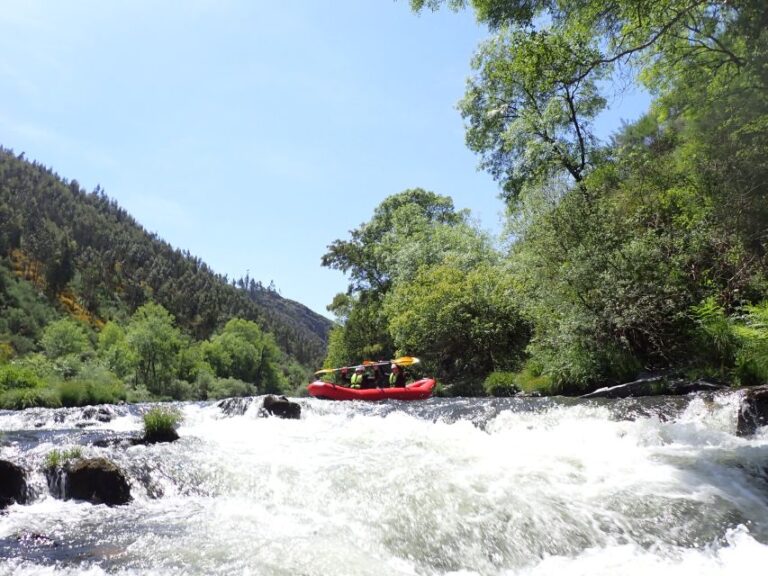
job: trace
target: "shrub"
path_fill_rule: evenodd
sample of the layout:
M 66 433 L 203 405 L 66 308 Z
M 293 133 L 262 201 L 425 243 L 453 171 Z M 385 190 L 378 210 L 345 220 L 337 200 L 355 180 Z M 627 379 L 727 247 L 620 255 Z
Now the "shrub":
M 144 438 L 148 440 L 177 439 L 176 429 L 183 419 L 183 417 L 179 411 L 173 408 L 161 407 L 156 407 L 151 409 L 143 415 L 144 431 Z
M 749 306 L 745 308 L 746 314 L 743 321 L 734 326 L 734 332 L 739 341 L 740 346 L 736 359 L 734 374 L 739 383 L 743 385 L 754 385 L 768 382 L 768 300 L 756 306 Z
M 173 400 L 183 401 L 186 400 L 192 400 L 197 398 L 197 387 L 193 384 L 181 379 L 174 379 L 168 387 L 168 393 Z
M 255 391 L 253 387 L 247 383 L 233 378 L 217 379 L 208 392 L 208 397 L 212 399 L 218 399 L 232 397 L 241 397 L 254 395 Z
M 542 366 L 534 360 L 529 360 L 521 371 L 515 374 L 515 384 L 519 389 L 528 394 L 535 393 L 539 393 L 547 395 L 556 393 L 557 389 L 554 385 L 552 379 L 548 376 L 543 374 Z
M 506 397 L 513 396 L 518 390 L 515 382 L 516 374 L 512 372 L 496 371 L 488 375 L 485 380 L 483 386 L 487 395 L 498 397 Z
M 153 401 L 154 397 L 148 390 L 145 386 L 137 386 L 139 387 L 129 389 L 127 392 L 127 403 L 142 403 L 149 402 Z
M 42 385 L 41 379 L 30 369 L 14 364 L 0 366 L 0 391 L 14 389 L 23 389 L 36 388 Z
M 78 406 L 102 404 L 114 404 L 127 399 L 127 395 L 124 385 L 118 381 L 111 382 L 99 381 L 85 381 L 78 379 L 61 383 L 58 387 L 62 405 L 69 407 Z
M 11 410 L 19 410 L 36 407 L 43 407 L 54 408 L 62 406 L 61 400 L 57 390 L 45 388 L 19 388 L 6 391 L 0 395 L 0 408 Z

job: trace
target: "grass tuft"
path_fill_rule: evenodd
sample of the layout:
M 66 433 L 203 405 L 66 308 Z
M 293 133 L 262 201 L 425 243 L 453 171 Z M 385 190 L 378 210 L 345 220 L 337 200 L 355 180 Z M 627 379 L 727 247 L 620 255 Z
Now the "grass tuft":
M 144 427 L 144 439 L 148 441 L 166 441 L 178 439 L 176 429 L 183 420 L 183 417 L 179 411 L 172 408 L 156 407 L 151 409 L 143 415 Z
M 78 447 L 65 450 L 52 449 L 46 456 L 45 461 L 45 469 L 54 469 L 62 466 L 71 460 L 82 458 L 82 450 Z

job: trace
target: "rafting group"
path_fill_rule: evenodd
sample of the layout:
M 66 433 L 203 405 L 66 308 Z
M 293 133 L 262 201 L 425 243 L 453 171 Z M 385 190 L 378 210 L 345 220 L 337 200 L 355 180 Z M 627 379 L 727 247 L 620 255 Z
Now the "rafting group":
M 409 400 L 425 399 L 430 397 L 435 387 L 435 379 L 425 378 L 409 383 L 405 368 L 419 363 L 419 358 L 404 356 L 393 360 L 381 361 L 366 361 L 360 365 L 321 369 L 315 373 L 317 380 L 308 385 L 309 394 L 318 398 L 338 400 L 382 400 L 386 399 Z

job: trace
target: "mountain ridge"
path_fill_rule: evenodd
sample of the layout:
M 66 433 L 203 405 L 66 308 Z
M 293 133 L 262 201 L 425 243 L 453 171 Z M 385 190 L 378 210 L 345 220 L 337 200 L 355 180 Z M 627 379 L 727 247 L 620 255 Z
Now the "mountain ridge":
M 0 147 L 0 253 L 5 267 L 35 284 L 53 304 L 65 297 L 100 322 L 126 318 L 146 301 L 158 302 L 175 316 L 178 325 L 196 339 L 208 338 L 230 318 L 239 317 L 257 322 L 263 329 L 273 334 L 280 348 L 306 367 L 318 366 L 324 355 L 331 321 L 295 300 L 287 299 L 252 279 L 229 280 L 226 276 L 215 273 L 210 266 L 186 250 L 175 248 L 155 233 L 147 231 L 140 223 L 98 186 L 92 193 L 81 189 L 77 180 L 68 181 L 38 162 L 25 159 L 23 153 L 16 156 L 12 150 Z

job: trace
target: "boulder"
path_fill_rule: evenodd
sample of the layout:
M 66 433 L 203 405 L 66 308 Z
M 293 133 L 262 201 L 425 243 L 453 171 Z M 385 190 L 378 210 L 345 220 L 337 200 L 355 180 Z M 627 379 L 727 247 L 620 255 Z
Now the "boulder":
M 97 420 L 98 422 L 107 423 L 114 419 L 116 416 L 115 412 L 107 406 L 87 406 L 82 413 L 82 418 L 88 420 Z
M 124 473 L 112 462 L 104 458 L 95 458 L 91 459 L 79 459 L 67 462 L 63 467 L 46 471 L 49 486 L 54 495 L 66 500 L 71 499 L 83 500 L 96 504 L 105 504 L 109 506 L 124 504 L 131 500 L 130 487 Z
M 28 499 L 28 494 L 25 471 L 17 465 L 5 460 L 0 460 L 0 510 L 14 503 L 25 504 Z
M 158 443 L 173 442 L 179 439 L 179 435 L 175 429 L 165 429 L 152 433 L 145 433 L 144 436 L 135 443 L 140 444 L 153 444 Z
M 707 391 L 715 391 L 727 388 L 724 384 L 707 381 L 702 379 L 691 381 L 680 378 L 672 378 L 656 375 L 609 387 L 601 388 L 581 396 L 583 398 L 624 398 L 646 396 L 669 395 L 682 395 L 694 392 Z
M 262 415 L 271 415 L 287 419 L 299 419 L 301 414 L 301 406 L 297 403 L 289 401 L 285 396 L 275 397 L 277 396 L 269 395 L 264 398 L 261 410 Z
M 254 398 L 249 397 L 238 397 L 236 398 L 227 398 L 218 402 L 217 407 L 221 408 L 223 413 L 229 416 L 244 415 Z
M 754 434 L 759 427 L 768 425 L 768 385 L 764 385 L 748 389 L 744 394 L 741 401 L 737 419 L 737 434 L 740 436 L 746 436 Z

